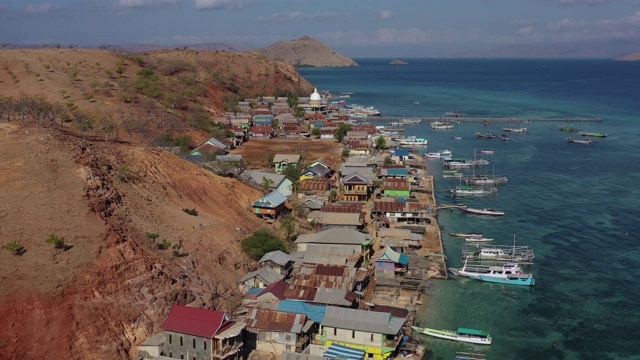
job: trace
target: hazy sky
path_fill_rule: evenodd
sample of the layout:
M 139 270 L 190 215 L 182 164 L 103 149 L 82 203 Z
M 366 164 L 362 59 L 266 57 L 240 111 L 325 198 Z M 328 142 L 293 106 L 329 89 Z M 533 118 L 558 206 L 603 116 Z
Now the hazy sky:
M 439 56 L 471 50 L 484 50 L 510 44 L 550 44 L 587 41 L 610 42 L 636 42 L 640 52 L 640 0 L 315 0 L 53 0 L 46 2 L 31 0 L 0 0 L 0 43 L 38 44 L 45 43 L 73 44 L 82 46 L 136 43 L 171 44 L 189 44 L 207 42 L 223 42 L 261 48 L 275 42 L 309 35 L 350 57 Z

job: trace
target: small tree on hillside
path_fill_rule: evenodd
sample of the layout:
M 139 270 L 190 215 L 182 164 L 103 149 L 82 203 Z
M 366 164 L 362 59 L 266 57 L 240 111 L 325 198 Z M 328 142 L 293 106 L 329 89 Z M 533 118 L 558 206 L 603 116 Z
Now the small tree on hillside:
M 50 234 L 45 241 L 48 243 L 53 244 L 56 249 L 65 249 L 64 237 L 58 237 L 53 234 Z
M 375 146 L 376 150 L 378 150 L 379 151 L 387 148 L 386 141 L 384 137 L 380 136 L 376 139 Z
M 304 118 L 306 112 L 304 108 L 299 107 L 295 107 L 294 110 L 294 115 L 297 119 L 301 119 Z
M 273 180 L 269 179 L 265 177 L 263 177 L 261 185 L 265 192 L 268 191 L 273 184 Z
M 276 235 L 268 229 L 259 229 L 250 236 L 242 240 L 241 245 L 243 251 L 253 258 L 255 259 L 259 259 L 266 253 L 277 250 L 285 251 L 286 249 L 284 242 Z

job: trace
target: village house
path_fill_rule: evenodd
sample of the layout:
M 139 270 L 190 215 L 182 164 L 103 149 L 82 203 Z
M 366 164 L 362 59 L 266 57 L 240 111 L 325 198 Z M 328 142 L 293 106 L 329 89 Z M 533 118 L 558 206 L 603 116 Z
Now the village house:
M 302 181 L 313 178 L 319 177 L 321 178 L 329 176 L 331 173 L 331 167 L 320 159 L 317 159 L 308 164 L 306 168 L 301 171 L 300 181 Z
M 252 120 L 254 126 L 263 125 L 269 125 L 269 126 L 273 125 L 274 116 L 271 114 L 262 114 L 258 115 L 254 115 Z
M 411 230 L 407 229 L 394 228 L 390 229 L 386 228 L 381 228 L 378 230 L 381 241 L 381 247 L 389 247 L 399 253 L 409 253 L 420 249 L 420 242 L 423 236 L 422 234 L 413 233 Z
M 244 170 L 239 177 L 242 180 L 262 188 L 263 190 L 276 191 L 287 197 L 293 193 L 293 182 L 284 175 L 255 170 Z
M 168 316 L 160 326 L 164 334 L 164 340 L 161 356 L 177 359 L 199 360 L 203 359 L 210 360 L 218 359 L 223 360 L 227 359 L 232 360 L 240 359 L 243 345 L 242 334 L 245 324 L 241 322 L 230 321 L 224 312 L 177 305 L 173 305 Z
M 388 222 L 405 222 L 411 224 L 431 224 L 432 209 L 428 204 L 419 202 L 414 200 L 405 200 L 399 201 L 400 199 L 385 198 L 380 200 L 375 200 L 373 208 L 371 212 L 372 219 L 374 219 L 377 226 L 388 227 Z M 382 221 L 377 223 L 376 221 Z
M 325 347 L 335 343 L 363 350 L 366 352 L 365 359 L 385 360 L 395 353 L 403 335 L 402 329 L 406 321 L 406 317 L 395 317 L 390 313 L 369 311 L 335 307 L 327 307 L 321 326 L 321 334 L 315 338 L 322 341 Z
M 383 195 L 391 197 L 401 197 L 406 199 L 410 197 L 410 185 L 406 178 L 383 178 L 382 183 Z
M 295 241 L 297 247 L 297 251 L 306 251 L 307 247 L 312 244 L 333 245 L 337 247 L 346 247 L 350 251 L 356 251 L 367 260 L 372 244 L 372 238 L 369 234 L 365 234 L 357 231 L 345 228 L 333 228 L 328 230 L 312 233 L 300 235 Z
M 271 267 L 266 266 L 253 271 L 252 271 L 243 276 L 238 282 L 239 289 L 243 294 L 254 288 L 264 288 L 282 279 L 284 275 L 279 272 Z
M 297 313 L 285 312 L 261 308 L 250 308 L 244 320 L 246 324 L 246 346 L 247 350 L 257 350 L 271 353 L 277 356 L 284 351 L 300 352 L 306 348 L 310 341 L 308 334 L 313 324 L 313 321 L 308 321 L 306 315 Z
M 289 166 L 296 167 L 300 166 L 300 162 L 301 158 L 299 154 L 275 154 L 272 162 L 275 167 L 275 172 L 280 173 L 284 172 Z
M 285 203 L 287 199 L 283 194 L 277 191 L 274 191 L 251 203 L 252 208 L 254 213 L 258 216 L 263 218 L 267 218 L 276 219 L 282 215 L 286 209 Z
M 379 254 L 374 255 L 375 268 L 376 272 L 376 276 L 390 278 L 397 276 L 402 276 L 406 273 L 409 261 L 409 257 L 405 254 L 401 254 L 386 246 Z
M 348 203 L 344 204 L 336 203 L 323 205 L 320 210 L 312 212 L 307 215 L 307 221 L 314 221 L 322 226 L 322 230 L 326 230 L 337 227 L 342 227 L 354 230 L 364 230 L 364 214 L 361 204 Z
M 279 250 L 275 250 L 277 251 L 272 251 L 265 254 L 262 257 L 259 261 L 258 266 L 261 268 L 267 266 L 271 268 L 281 274 L 286 275 L 290 269 L 292 264 L 291 259 L 289 255 Z
M 190 154 L 196 156 L 198 155 L 213 154 L 219 153 L 217 154 L 224 154 L 228 152 L 232 148 L 230 144 L 224 143 L 217 139 L 212 137 L 205 142 L 194 149 Z
M 343 197 L 344 201 L 365 202 L 369 199 L 370 194 L 369 181 L 362 175 L 356 172 L 342 179 L 342 185 Z
M 273 137 L 273 129 L 271 125 L 253 125 L 255 126 L 251 126 L 249 131 L 250 139 L 257 140 L 262 140 L 269 139 Z
M 332 180 L 325 178 L 312 178 L 300 182 L 298 188 L 298 193 L 309 195 L 315 195 L 326 200 L 329 200 L 329 198 Z

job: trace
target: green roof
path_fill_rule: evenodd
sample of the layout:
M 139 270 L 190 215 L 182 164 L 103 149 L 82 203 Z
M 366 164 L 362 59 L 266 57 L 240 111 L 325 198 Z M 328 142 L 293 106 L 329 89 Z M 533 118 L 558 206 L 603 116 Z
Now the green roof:
M 478 336 L 482 336 L 486 337 L 490 335 L 488 331 L 474 329 L 464 328 L 458 328 L 458 331 L 456 331 L 460 334 L 466 334 Z

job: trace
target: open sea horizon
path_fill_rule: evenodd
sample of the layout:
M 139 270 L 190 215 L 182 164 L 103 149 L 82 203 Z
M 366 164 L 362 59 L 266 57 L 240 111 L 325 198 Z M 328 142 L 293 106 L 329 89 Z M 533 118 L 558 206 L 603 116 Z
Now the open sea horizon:
M 527 124 L 501 124 L 460 123 L 451 130 L 433 131 L 428 123 L 406 126 L 405 134 L 425 137 L 429 142 L 426 152 L 451 149 L 455 157 L 482 157 L 490 161 L 490 165 L 474 170 L 476 174 L 508 176 L 508 184 L 498 186 L 498 195 L 484 198 L 453 198 L 448 192 L 448 187 L 458 185 L 457 180 L 442 179 L 442 167 L 438 159 L 428 159 L 428 173 L 434 177 L 437 205 L 464 203 L 473 207 L 490 207 L 505 211 L 503 218 L 480 217 L 442 209 L 438 215 L 448 267 L 461 267 L 460 250 L 464 240 L 448 236 L 448 232 L 482 232 L 496 244 L 511 245 L 515 236 L 518 245 L 529 245 L 536 253 L 535 265 L 529 268 L 536 280 L 536 287 L 493 284 L 465 279 L 433 280 L 428 297 L 418 311 L 418 326 L 441 329 L 474 328 L 490 331 L 493 338 L 491 347 L 418 336 L 427 349 L 425 359 L 453 359 L 456 351 L 485 353 L 488 359 L 640 359 L 640 305 L 640 238 L 640 145 L 640 62 L 616 62 L 609 60 L 406 59 L 408 65 L 389 65 L 390 59 L 355 59 L 361 66 L 342 68 L 299 68 L 299 72 L 321 90 L 330 90 L 336 100 L 340 93 L 351 93 L 346 103 L 374 106 L 385 116 L 440 117 L 446 112 L 455 111 L 471 117 L 550 118 L 603 118 L 601 123 L 532 122 Z M 563 125 L 611 134 L 606 138 L 593 138 L 593 145 L 570 144 L 564 138 L 573 135 L 557 129 Z M 499 134 L 508 126 L 529 128 L 526 134 L 509 133 L 512 142 L 476 138 L 474 132 Z M 480 155 L 477 150 L 495 150 L 495 155 Z M 556 338 L 559 346 L 551 346 Z

